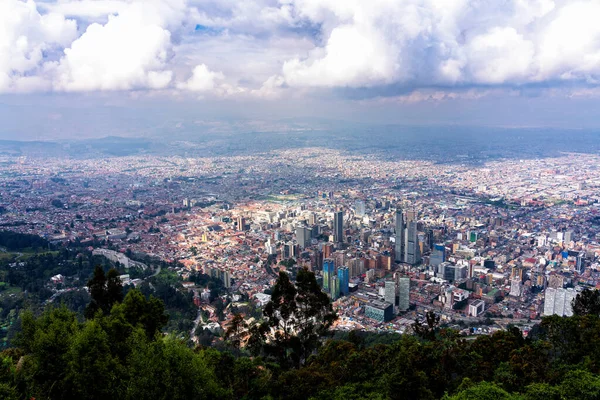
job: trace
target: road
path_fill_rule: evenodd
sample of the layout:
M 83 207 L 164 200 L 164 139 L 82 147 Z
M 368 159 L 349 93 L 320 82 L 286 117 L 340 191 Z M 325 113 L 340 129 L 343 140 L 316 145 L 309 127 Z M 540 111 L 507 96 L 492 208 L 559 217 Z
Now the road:
M 197 335 L 196 337 L 195 332 L 198 326 L 202 320 L 202 308 L 199 308 L 197 317 L 194 321 L 194 324 L 192 329 L 190 333 L 190 338 L 191 338 L 193 342 L 197 344 L 198 340 Z
M 161 266 L 159 265 L 156 271 L 151 275 L 146 278 L 146 279 L 154 277 L 158 275 L 161 271 Z

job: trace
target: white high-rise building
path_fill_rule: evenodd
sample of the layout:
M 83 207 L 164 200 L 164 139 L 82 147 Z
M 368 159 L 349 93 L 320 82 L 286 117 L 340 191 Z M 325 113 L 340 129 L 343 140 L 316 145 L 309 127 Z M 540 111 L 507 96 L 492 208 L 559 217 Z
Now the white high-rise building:
M 573 316 L 572 305 L 572 300 L 576 298 L 577 293 L 573 288 L 565 289 L 561 288 L 557 289 L 549 287 L 545 291 L 544 314 L 546 316 L 554 315 L 565 316 Z
M 398 286 L 396 281 L 394 280 L 390 280 L 392 281 L 386 281 L 385 284 L 385 291 L 384 298 L 386 302 L 391 304 L 393 304 L 395 309 L 397 304 L 396 299 L 398 291 Z
M 407 311 L 410 305 L 410 278 L 406 277 L 398 278 L 398 292 L 399 298 L 398 307 L 399 311 Z
M 512 296 L 516 297 L 520 297 L 522 293 L 522 283 L 520 279 L 512 279 L 511 282 L 510 292 L 509 295 Z

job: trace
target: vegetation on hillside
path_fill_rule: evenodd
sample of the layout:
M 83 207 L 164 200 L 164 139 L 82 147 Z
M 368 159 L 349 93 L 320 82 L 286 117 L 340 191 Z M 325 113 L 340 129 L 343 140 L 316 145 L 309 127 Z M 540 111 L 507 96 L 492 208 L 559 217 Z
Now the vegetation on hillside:
M 64 399 L 69 398 L 108 399 L 494 399 L 599 399 L 600 394 L 600 318 L 595 308 L 596 296 L 585 291 L 575 300 L 577 315 L 570 317 L 546 317 L 525 339 L 517 327 L 467 341 L 452 330 L 440 328 L 437 320 L 432 314 L 426 324 L 417 328 L 418 335 L 385 338 L 384 345 L 352 331 L 343 340 L 326 339 L 335 315 L 327 298 L 323 297 L 312 273 L 302 269 L 295 284 L 281 272 L 262 322 L 249 328 L 240 316 L 227 333 L 230 350 L 219 351 L 201 346 L 192 348 L 184 341 L 162 333 L 168 319 L 163 302 L 132 288 L 122 300 L 111 296 L 107 276 L 103 283 L 100 272 L 93 278 L 97 285 L 90 304 L 97 304 L 96 312 L 84 321 L 65 307 L 49 307 L 39 316 L 27 311 L 20 320 L 22 329 L 15 346 L 0 353 L 0 397 L 7 399 Z M 246 339 L 248 346 L 238 349 Z

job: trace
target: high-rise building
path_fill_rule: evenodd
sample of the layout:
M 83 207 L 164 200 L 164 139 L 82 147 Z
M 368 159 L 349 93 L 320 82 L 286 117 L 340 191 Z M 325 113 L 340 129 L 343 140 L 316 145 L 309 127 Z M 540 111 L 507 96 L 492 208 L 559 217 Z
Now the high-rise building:
M 334 265 L 334 261 L 331 259 L 327 258 L 323 260 L 323 289 L 324 291 L 329 293 L 331 288 L 330 289 L 331 283 L 331 278 L 333 275 L 335 270 Z
M 339 243 L 343 242 L 343 211 L 336 211 L 334 214 L 334 242 Z
M 296 252 L 296 248 L 293 242 L 290 241 L 284 245 L 284 250 L 283 257 L 287 259 L 288 258 L 292 258 L 297 256 Z
M 214 267 L 205 267 L 205 273 L 210 276 L 214 278 L 220 279 L 223 283 L 224 287 L 229 288 L 231 287 L 231 275 L 229 271 L 227 270 L 221 269 Z
M 361 275 L 365 272 L 365 264 L 364 259 L 360 258 L 353 258 L 349 260 L 346 263 L 349 268 L 350 277 L 355 277 Z
M 404 249 L 405 245 L 404 238 L 405 240 L 404 229 L 404 221 L 403 216 L 402 209 L 398 208 L 396 211 L 395 220 L 395 261 L 400 262 L 404 262 Z
M 334 251 L 333 245 L 330 243 L 325 243 L 322 250 L 323 252 L 323 258 L 330 258 Z
M 544 316 L 556 315 L 563 316 L 573 316 L 572 303 L 577 294 L 573 288 L 565 289 L 557 289 L 549 287 L 545 290 Z
M 364 216 L 366 212 L 365 208 L 365 202 L 362 200 L 357 200 L 355 204 L 355 211 L 356 215 L 360 217 Z
M 330 293 L 332 300 L 337 300 L 340 296 L 340 282 L 337 276 L 334 274 L 331 278 L 331 282 L 330 285 L 331 289 Z
M 337 280 L 339 287 L 339 296 L 345 296 L 349 294 L 349 271 L 348 267 L 344 266 L 339 268 L 338 267 L 337 276 Z
M 580 253 L 576 256 L 576 260 L 575 269 L 577 273 L 581 274 L 583 273 L 585 269 L 585 265 L 584 261 L 585 253 L 583 252 L 578 252 Z
M 246 225 L 245 218 L 241 216 L 238 216 L 237 221 L 237 230 L 242 231 L 244 231 Z
M 310 229 L 306 227 L 301 226 L 296 228 L 296 238 L 299 245 L 302 249 L 303 249 L 309 246 L 311 239 L 311 231 Z
M 485 302 L 482 300 L 478 299 L 474 301 L 469 305 L 468 314 L 469 316 L 476 317 L 482 314 L 485 309 Z
M 564 243 L 568 245 L 573 239 L 573 231 L 571 230 L 564 232 Z
M 404 262 L 413 265 L 419 264 L 421 261 L 421 254 L 419 244 L 418 235 L 417 220 L 408 220 L 405 231 L 406 231 L 406 238 L 405 253 Z
M 391 280 L 389 281 L 385 281 L 385 287 L 384 300 L 388 303 L 393 304 L 391 305 L 397 306 L 397 300 L 398 286 L 396 280 Z
M 512 279 L 511 282 L 510 291 L 509 295 L 512 296 L 516 297 L 520 297 L 522 293 L 522 281 L 519 279 Z
M 430 258 L 430 266 L 435 267 L 439 266 L 441 263 L 445 262 L 445 248 L 444 244 L 435 244 L 433 247 L 432 252 Z
M 399 311 L 407 311 L 410 305 L 410 278 L 406 277 L 398 278 L 398 307 Z
M 270 255 L 275 255 L 276 253 L 276 245 L 275 245 L 271 242 L 271 238 L 268 238 L 265 247 L 266 253 Z

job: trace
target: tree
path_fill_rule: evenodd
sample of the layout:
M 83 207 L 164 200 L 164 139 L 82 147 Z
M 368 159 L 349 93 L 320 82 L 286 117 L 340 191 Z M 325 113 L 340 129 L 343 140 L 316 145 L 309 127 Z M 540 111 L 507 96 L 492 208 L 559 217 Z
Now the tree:
M 67 398 L 98 399 L 117 398 L 122 391 L 123 380 L 118 378 L 124 371 L 118 360 L 111 353 L 111 344 L 108 336 L 97 320 L 91 320 L 73 337 L 68 354 L 69 363 L 65 380 L 65 388 L 68 394 Z
M 90 319 L 93 318 L 97 311 L 102 308 L 106 301 L 105 296 L 106 277 L 103 269 L 99 264 L 95 268 L 93 278 L 88 281 L 87 285 L 91 296 L 91 300 L 86 309 L 85 314 L 86 318 Z
M 447 399 L 452 400 L 507 400 L 515 399 L 519 398 L 511 395 L 507 392 L 493 383 L 484 382 L 474 385 Z
M 573 313 L 580 316 L 585 315 L 593 315 L 600 316 L 600 291 L 596 290 L 585 289 L 580 293 L 576 297 L 572 302 Z
M 115 303 L 119 303 L 123 301 L 123 287 L 122 282 L 116 269 L 111 268 L 107 274 L 106 285 L 106 306 L 109 312 Z
M 129 291 L 120 307 L 123 310 L 126 320 L 134 326 L 141 325 L 146 333 L 147 337 L 151 339 L 168 323 L 168 317 L 165 313 L 164 303 L 151 295 L 147 300 L 139 290 L 135 289 Z
M 104 314 L 109 314 L 113 305 L 123 300 L 123 287 L 117 271 L 113 267 L 109 270 L 108 275 L 105 275 L 103 268 L 98 265 L 95 269 L 93 278 L 88 281 L 88 287 L 90 292 L 91 300 L 85 311 L 85 315 L 87 319 L 92 319 L 99 310 L 102 310 Z
M 224 336 L 235 348 L 239 348 L 241 344 L 242 336 L 247 329 L 247 325 L 242 315 L 236 313 L 233 318 L 231 322 L 225 331 Z
M 422 323 L 419 319 L 415 319 L 415 321 L 412 326 L 415 334 L 423 339 L 428 340 L 434 340 L 439 326 L 440 316 L 431 310 L 426 313 L 426 325 Z
M 301 366 L 320 345 L 320 340 L 328 331 L 337 317 L 332 308 L 329 297 L 320 288 L 313 273 L 304 268 L 298 272 L 296 286 L 291 282 L 287 273 L 281 271 L 273 290 L 271 300 L 264 308 L 265 322 L 259 326 L 251 328 L 252 336 L 249 346 L 254 349 L 259 349 L 268 356 L 275 358 L 283 365 Z

